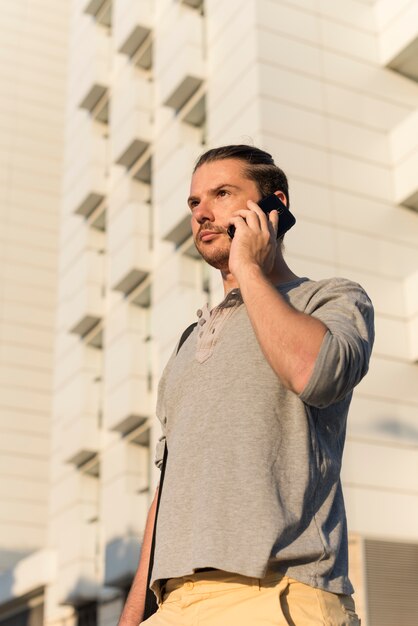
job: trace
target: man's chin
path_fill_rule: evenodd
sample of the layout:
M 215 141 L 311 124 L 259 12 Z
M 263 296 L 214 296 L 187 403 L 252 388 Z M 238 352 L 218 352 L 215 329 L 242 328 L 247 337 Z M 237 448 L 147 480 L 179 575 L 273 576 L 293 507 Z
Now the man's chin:
M 206 262 L 210 265 L 216 269 L 223 271 L 228 270 L 229 254 L 229 250 L 217 250 L 209 248 L 204 248 L 200 245 L 196 245 L 196 249 L 204 260 Z

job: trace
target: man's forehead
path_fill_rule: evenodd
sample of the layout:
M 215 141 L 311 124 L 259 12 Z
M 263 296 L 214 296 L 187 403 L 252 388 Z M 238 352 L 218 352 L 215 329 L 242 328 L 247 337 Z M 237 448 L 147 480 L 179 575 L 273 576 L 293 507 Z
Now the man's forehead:
M 216 188 L 220 185 L 224 185 L 229 184 L 237 186 L 247 185 L 252 182 L 246 174 L 244 164 L 241 160 L 235 159 L 223 159 L 202 164 L 194 173 L 191 180 L 191 190 L 196 189 L 202 186 L 206 188 Z

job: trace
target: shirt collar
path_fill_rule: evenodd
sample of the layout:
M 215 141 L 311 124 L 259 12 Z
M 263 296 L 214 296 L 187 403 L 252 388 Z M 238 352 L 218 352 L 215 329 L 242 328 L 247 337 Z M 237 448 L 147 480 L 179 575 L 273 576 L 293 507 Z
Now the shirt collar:
M 235 288 L 228 292 L 223 301 L 218 305 L 214 308 L 219 310 L 229 308 L 234 306 L 238 306 L 243 303 L 242 295 L 239 288 Z M 196 311 L 196 314 L 198 318 L 198 323 L 201 327 L 209 320 L 211 313 L 207 302 L 204 306 Z
M 218 306 L 218 308 L 226 308 L 230 307 L 237 306 L 243 303 L 242 295 L 239 288 L 235 288 L 228 292 L 224 299 Z

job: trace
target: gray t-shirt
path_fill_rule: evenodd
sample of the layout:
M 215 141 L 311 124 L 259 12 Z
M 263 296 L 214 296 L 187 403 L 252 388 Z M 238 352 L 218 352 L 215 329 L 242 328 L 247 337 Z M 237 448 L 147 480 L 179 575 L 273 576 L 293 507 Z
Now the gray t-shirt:
M 363 289 L 355 283 L 339 278 L 317 281 L 301 278 L 278 287 L 279 292 L 295 308 L 320 319 L 328 327 L 311 378 L 299 397 L 283 385 L 263 356 L 238 289 L 231 292 L 222 303 L 206 316 L 200 312 L 200 322 L 178 353 L 174 352 L 165 369 L 160 383 L 157 412 L 164 433 L 157 447 L 156 462 L 160 467 L 165 437 L 168 445 L 168 460 L 158 519 L 152 586 L 158 597 L 159 580 L 191 574 L 197 568 L 209 567 L 259 578 L 271 567 L 309 585 L 337 593 L 353 593 L 349 579 L 346 518 L 340 480 L 340 472 L 345 436 L 347 414 L 353 388 L 367 372 L 374 336 L 372 304 Z

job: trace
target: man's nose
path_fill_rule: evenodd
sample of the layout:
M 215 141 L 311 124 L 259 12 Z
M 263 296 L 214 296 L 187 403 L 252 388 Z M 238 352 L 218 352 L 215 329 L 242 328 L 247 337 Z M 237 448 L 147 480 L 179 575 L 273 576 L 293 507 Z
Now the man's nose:
M 204 200 L 200 200 L 199 204 L 193 211 L 193 216 L 199 224 L 203 223 L 206 221 L 214 221 L 214 216 L 210 206 L 209 202 Z

